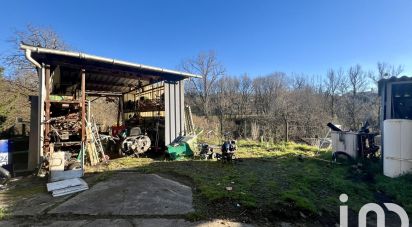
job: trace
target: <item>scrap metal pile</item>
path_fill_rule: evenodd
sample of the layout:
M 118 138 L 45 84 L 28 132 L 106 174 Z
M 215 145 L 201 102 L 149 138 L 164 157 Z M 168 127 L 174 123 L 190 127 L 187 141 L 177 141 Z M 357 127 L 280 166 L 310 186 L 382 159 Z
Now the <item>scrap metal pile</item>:
M 81 169 L 81 122 L 80 113 L 74 109 L 77 112 L 73 112 L 73 108 L 66 112 L 59 112 L 55 110 L 57 116 L 52 117 L 46 122 L 50 128 L 47 144 L 48 144 L 48 152 L 44 156 L 45 158 L 42 164 L 42 168 L 39 169 L 39 175 L 45 175 L 48 171 L 51 178 L 55 178 L 53 171 L 64 171 Z M 58 161 L 53 160 L 58 158 Z
M 231 162 L 237 159 L 236 155 L 235 154 L 237 150 L 237 145 L 236 140 L 227 140 L 226 142 L 225 140 L 221 147 L 211 145 L 207 144 L 199 144 L 199 148 L 200 152 L 199 154 L 201 159 L 208 160 L 214 160 L 212 159 L 220 160 L 224 162 Z M 220 153 L 215 151 L 215 149 L 219 149 L 220 147 Z
M 40 176 L 49 173 L 53 181 L 60 178 L 55 174 L 58 172 L 65 172 L 71 170 L 82 170 L 83 164 L 83 155 L 86 159 L 84 161 L 94 165 L 107 159 L 98 144 L 98 133 L 92 129 L 91 123 L 84 125 L 86 134 L 85 133 L 86 143 L 82 145 L 82 132 L 81 107 L 80 103 L 70 99 L 68 100 L 62 99 L 57 102 L 52 102 L 50 108 L 50 118 L 44 122 L 46 128 L 50 128 L 44 143 L 47 148 L 42 165 L 39 171 Z
M 56 142 L 65 141 L 70 140 L 68 139 L 72 136 L 78 136 L 80 135 L 81 125 L 81 118 L 79 113 L 70 113 L 66 115 L 53 118 L 50 119 L 50 125 L 52 133 L 52 140 Z
M 143 96 L 138 100 L 135 101 L 129 100 L 124 103 L 124 110 L 134 110 L 139 109 L 139 111 L 157 110 L 164 110 L 164 96 L 163 94 L 160 98 L 156 99 L 148 99 L 143 97 Z
M 341 156 L 351 159 L 358 159 L 373 158 L 377 157 L 377 153 L 379 150 L 379 146 L 375 142 L 375 138 L 378 133 L 372 133 L 369 128 L 369 124 L 367 120 L 358 132 L 348 131 L 344 131 L 337 127 L 332 123 L 328 123 L 327 126 L 331 129 L 332 133 L 332 141 L 333 159 L 335 160 Z

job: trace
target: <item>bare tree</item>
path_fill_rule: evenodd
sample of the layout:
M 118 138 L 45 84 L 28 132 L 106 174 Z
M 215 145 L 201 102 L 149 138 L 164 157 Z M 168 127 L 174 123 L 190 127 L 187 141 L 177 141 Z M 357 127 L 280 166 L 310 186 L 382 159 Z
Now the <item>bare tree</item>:
M 24 30 L 15 30 L 13 37 L 8 40 L 12 47 L 12 51 L 6 54 L 3 59 L 4 65 L 8 67 L 11 73 L 9 80 L 13 82 L 19 89 L 18 91 L 27 95 L 37 92 L 38 80 L 35 69 L 31 63 L 25 59 L 24 53 L 20 49 L 20 44 L 23 43 L 36 46 L 54 49 L 66 50 L 68 47 L 60 38 L 54 30 L 50 28 L 37 27 L 32 25 L 28 25 Z
M 239 82 L 237 78 L 227 76 L 223 76 L 217 81 L 216 86 L 216 90 L 215 90 L 213 106 L 215 106 L 215 112 L 219 119 L 221 136 L 225 132 L 224 125 L 224 121 L 226 117 L 230 118 L 235 112 L 238 108 L 234 108 L 237 102 L 238 98 L 238 92 Z
M 326 92 L 327 96 L 330 100 L 330 108 L 331 118 L 334 119 L 335 115 L 335 110 L 336 100 L 339 89 L 342 85 L 344 73 L 342 69 L 340 69 L 336 72 L 332 69 L 330 69 L 327 73 L 325 84 L 326 88 Z
M 348 69 L 330 70 L 326 79 L 318 80 L 316 76 L 312 77 L 305 75 L 290 75 L 280 72 L 273 73 L 269 75 L 256 77 L 252 79 L 246 76 L 240 78 L 225 76 L 218 80 L 211 89 L 210 96 L 210 112 L 217 116 L 221 127 L 220 131 L 227 131 L 238 132 L 238 136 L 250 135 L 256 140 L 258 136 L 265 141 L 294 140 L 324 135 L 326 130 L 324 126 L 330 117 L 332 111 L 325 111 L 325 106 L 330 107 L 329 103 L 333 101 L 333 114 L 336 119 L 336 123 L 343 124 L 344 127 L 356 130 L 360 121 L 370 117 L 375 108 L 372 101 L 377 97 L 375 93 L 366 91 L 369 85 L 367 75 L 358 64 Z M 186 95 L 188 101 L 195 98 L 197 93 L 192 93 L 196 95 Z M 213 117 L 208 120 L 213 121 Z
M 366 77 L 360 65 L 356 65 L 351 67 L 350 67 L 348 71 L 348 81 L 351 95 L 349 96 L 347 108 L 349 116 L 351 129 L 356 130 L 358 127 L 359 120 L 360 116 L 359 114 L 360 110 L 363 106 L 359 104 L 359 93 L 364 91 L 366 87 L 367 83 Z
M 404 67 L 401 65 L 396 66 L 383 62 L 378 62 L 377 65 L 378 74 L 372 73 L 370 73 L 369 76 L 376 84 L 379 80 L 388 78 L 393 77 L 398 77 L 404 71 Z
M 253 86 L 253 83 L 249 76 L 246 74 L 245 74 L 240 78 L 239 91 L 241 98 L 240 96 L 239 110 L 239 114 L 244 115 L 250 112 L 250 107 L 249 103 L 252 95 L 253 89 L 252 84 Z
M 291 79 L 292 81 L 292 85 L 293 89 L 299 90 L 305 88 L 308 84 L 308 80 L 307 75 L 301 74 L 293 74 Z
M 257 114 L 261 114 L 266 115 L 271 114 L 272 110 L 276 110 L 276 103 L 278 100 L 282 91 L 286 86 L 286 75 L 281 72 L 276 72 L 267 76 L 255 78 L 253 82 L 253 88 L 255 96 L 254 100 L 255 104 L 255 110 Z
M 302 86 L 298 89 L 289 90 L 287 94 L 286 93 L 286 98 L 289 99 L 288 116 L 288 125 L 289 127 L 288 134 L 290 134 L 292 139 L 309 137 L 313 137 L 315 135 L 320 135 L 323 126 L 329 115 L 329 111 L 324 111 L 323 107 L 324 105 L 324 93 L 318 90 L 316 84 L 309 82 L 310 78 L 304 76 L 301 82 Z
M 195 58 L 184 61 L 181 66 L 182 69 L 187 72 L 197 74 L 203 77 L 200 79 L 191 79 L 188 88 L 191 92 L 195 93 L 199 98 L 196 102 L 196 104 L 202 107 L 203 114 L 207 117 L 209 116 L 211 110 L 210 106 L 210 102 L 212 90 L 215 85 L 217 80 L 225 74 L 225 69 L 222 64 L 218 61 L 215 52 L 211 51 L 207 53 L 201 53 Z
M 13 37 L 8 40 L 12 48 L 9 52 L 3 54 L 2 61 L 4 66 L 8 68 L 9 75 L 5 75 L 0 78 L 0 114 L 4 116 L 2 121 L 0 123 L 0 129 L 3 130 L 8 128 L 14 124 L 17 117 L 21 117 L 26 120 L 28 120 L 30 112 L 30 104 L 27 96 L 37 94 L 38 88 L 38 77 L 34 67 L 30 62 L 26 60 L 23 52 L 21 51 L 19 46 L 21 42 L 32 45 L 56 49 L 67 49 L 67 46 L 51 28 L 43 28 L 29 25 L 23 30 L 15 30 Z
M 364 73 L 362 70 L 361 66 L 358 64 L 357 65 L 350 67 L 348 71 L 349 82 L 352 94 L 353 94 L 355 97 L 357 93 L 364 90 L 367 84 L 367 81 Z

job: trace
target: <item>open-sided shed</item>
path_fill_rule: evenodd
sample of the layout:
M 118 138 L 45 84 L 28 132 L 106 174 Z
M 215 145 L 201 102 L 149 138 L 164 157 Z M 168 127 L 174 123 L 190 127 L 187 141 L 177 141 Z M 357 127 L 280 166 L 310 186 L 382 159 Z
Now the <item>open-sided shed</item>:
M 37 116 L 31 122 L 32 129 L 30 147 L 29 164 L 32 168 L 40 162 L 42 156 L 50 150 L 50 134 L 51 130 L 49 122 L 53 114 L 50 110 L 51 105 L 60 104 L 76 104 L 80 105 L 82 126 L 81 135 L 81 142 L 85 143 L 85 136 L 86 103 L 89 97 L 96 96 L 104 97 L 111 96 L 119 98 L 118 123 L 127 121 L 134 117 L 136 112 L 139 111 L 139 117 L 146 118 L 145 123 L 149 122 L 148 126 L 156 127 L 162 139 L 160 146 L 167 145 L 180 135 L 185 134 L 184 122 L 184 79 L 200 77 L 201 76 L 182 72 L 144 65 L 86 54 L 77 52 L 65 51 L 38 47 L 22 44 L 21 49 L 25 51 L 26 58 L 37 67 L 39 79 L 39 89 L 37 105 Z M 63 98 L 57 99 L 54 97 L 70 97 L 69 99 Z M 157 119 L 157 126 L 152 120 Z

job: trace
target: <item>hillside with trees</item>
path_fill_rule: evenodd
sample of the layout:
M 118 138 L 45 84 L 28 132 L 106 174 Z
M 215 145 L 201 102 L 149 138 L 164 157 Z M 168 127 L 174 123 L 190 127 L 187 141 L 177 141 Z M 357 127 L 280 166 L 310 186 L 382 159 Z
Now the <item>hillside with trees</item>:
M 207 124 L 208 131 L 214 130 L 221 134 L 225 132 L 231 132 L 237 137 L 257 139 L 259 136 L 268 141 L 272 140 L 279 141 L 291 139 L 297 141 L 303 138 L 323 137 L 327 132 L 326 123 L 331 122 L 339 125 L 348 130 L 358 130 L 364 121 L 369 121 L 374 131 L 379 131 L 379 121 L 380 103 L 377 91 L 377 81 L 380 79 L 400 76 L 403 71 L 402 66 L 394 66 L 386 63 L 378 62 L 376 71 L 367 71 L 359 64 L 347 68 L 329 69 L 325 75 L 287 74 L 283 72 L 276 72 L 263 76 L 250 76 L 246 74 L 239 76 L 230 76 L 225 72 L 223 64 L 219 62 L 214 52 L 209 52 L 185 61 L 181 67 L 185 71 L 202 75 L 204 79 L 192 79 L 186 86 L 187 92 L 186 101 L 196 115 L 203 116 L 210 121 L 216 120 L 217 124 Z

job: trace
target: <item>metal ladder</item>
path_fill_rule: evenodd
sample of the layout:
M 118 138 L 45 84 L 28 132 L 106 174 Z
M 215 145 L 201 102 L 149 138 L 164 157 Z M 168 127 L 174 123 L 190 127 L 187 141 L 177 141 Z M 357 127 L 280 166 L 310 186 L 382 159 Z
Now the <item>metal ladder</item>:
M 98 132 L 98 127 L 97 129 L 96 123 L 93 117 L 92 118 L 91 127 L 93 138 L 95 144 L 97 149 L 101 155 L 102 157 L 102 161 L 107 162 L 108 160 L 106 158 L 101 141 L 100 136 Z

